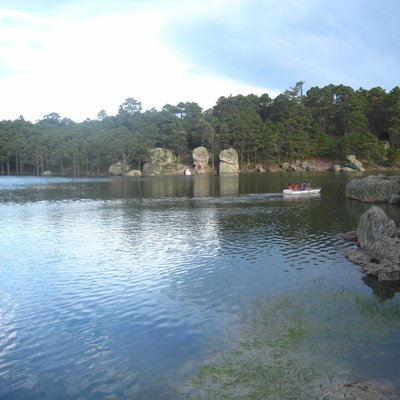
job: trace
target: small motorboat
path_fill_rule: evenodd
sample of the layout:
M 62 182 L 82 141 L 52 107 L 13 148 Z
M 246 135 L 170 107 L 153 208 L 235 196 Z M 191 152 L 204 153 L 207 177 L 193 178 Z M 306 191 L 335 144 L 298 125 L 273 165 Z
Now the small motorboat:
M 321 190 L 321 188 L 309 188 L 307 189 L 302 189 L 304 190 L 298 189 L 299 190 L 288 189 L 284 189 L 283 192 L 284 195 L 304 195 L 319 194 Z

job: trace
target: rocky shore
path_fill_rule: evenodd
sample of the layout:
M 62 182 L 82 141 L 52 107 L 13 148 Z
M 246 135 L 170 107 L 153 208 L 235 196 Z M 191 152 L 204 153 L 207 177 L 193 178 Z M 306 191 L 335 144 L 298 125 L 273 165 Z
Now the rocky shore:
M 363 172 L 365 169 L 361 162 L 353 155 L 349 155 L 342 162 L 323 159 L 313 159 L 286 161 L 277 164 L 261 163 L 239 165 L 239 159 L 237 151 L 231 148 L 221 150 L 218 155 L 218 161 L 214 161 L 210 162 L 211 157 L 206 147 L 200 146 L 193 150 L 189 161 L 181 162 L 177 156 L 170 150 L 165 148 L 150 148 L 143 164 L 142 171 L 133 169 L 126 163 L 119 161 L 109 166 L 108 174 L 112 176 L 130 176 L 151 175 L 179 175 L 184 174 L 188 175 L 199 174 L 237 174 L 243 172 L 257 172 L 262 173 L 266 172 L 315 171 L 319 172 L 326 171 Z
M 383 386 L 379 384 L 375 384 L 371 382 L 354 382 L 341 385 L 338 385 L 330 389 L 321 396 L 318 397 L 318 400 L 388 400 L 400 400 L 400 393 L 395 391 L 393 388 Z

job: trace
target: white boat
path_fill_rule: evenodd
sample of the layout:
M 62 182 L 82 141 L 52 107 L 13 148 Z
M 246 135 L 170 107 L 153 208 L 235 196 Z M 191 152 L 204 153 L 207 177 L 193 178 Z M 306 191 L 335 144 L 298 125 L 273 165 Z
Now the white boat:
M 319 194 L 321 190 L 321 188 L 311 188 L 307 189 L 300 190 L 284 189 L 283 192 L 284 195 L 302 195 Z

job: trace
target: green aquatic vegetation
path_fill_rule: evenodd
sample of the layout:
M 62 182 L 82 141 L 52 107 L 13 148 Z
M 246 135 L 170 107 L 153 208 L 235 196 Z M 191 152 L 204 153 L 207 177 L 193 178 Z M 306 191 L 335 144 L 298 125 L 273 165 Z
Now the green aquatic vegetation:
M 315 396 L 353 368 L 343 354 L 365 348 L 374 353 L 373 344 L 389 338 L 391 333 L 398 331 L 400 327 L 400 300 L 396 298 L 383 303 L 372 296 L 343 291 L 293 293 L 275 297 L 271 296 L 255 303 L 235 328 L 237 336 L 221 337 L 219 348 L 213 348 L 211 357 L 198 370 L 196 375 L 182 386 L 182 391 L 188 399 L 245 399 L 249 400 L 268 399 L 307 399 Z

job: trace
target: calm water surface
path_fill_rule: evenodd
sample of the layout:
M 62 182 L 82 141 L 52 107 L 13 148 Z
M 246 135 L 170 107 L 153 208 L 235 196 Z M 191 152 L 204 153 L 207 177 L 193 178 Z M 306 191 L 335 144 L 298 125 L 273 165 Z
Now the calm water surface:
M 355 176 L 325 173 L 306 175 L 313 185 L 322 187 L 321 196 L 291 199 L 283 198 L 280 191 L 291 181 L 302 181 L 303 176 L 274 174 L 264 175 L 119 178 L 0 177 L 0 399 L 179 399 L 179 385 L 193 374 L 210 346 L 210 340 L 236 324 L 247 306 L 259 298 L 293 292 L 344 290 L 382 298 L 397 297 L 396 290 L 391 291 L 363 278 L 357 267 L 347 261 L 343 255 L 350 244 L 342 241 L 338 234 L 355 229 L 360 214 L 369 206 L 344 199 L 345 184 Z M 369 358 L 349 353 L 351 360 L 366 376 L 395 383 L 399 375 L 399 336 L 392 338 L 392 344 L 369 343 L 382 356 Z M 385 206 L 392 219 L 398 219 L 397 210 Z

